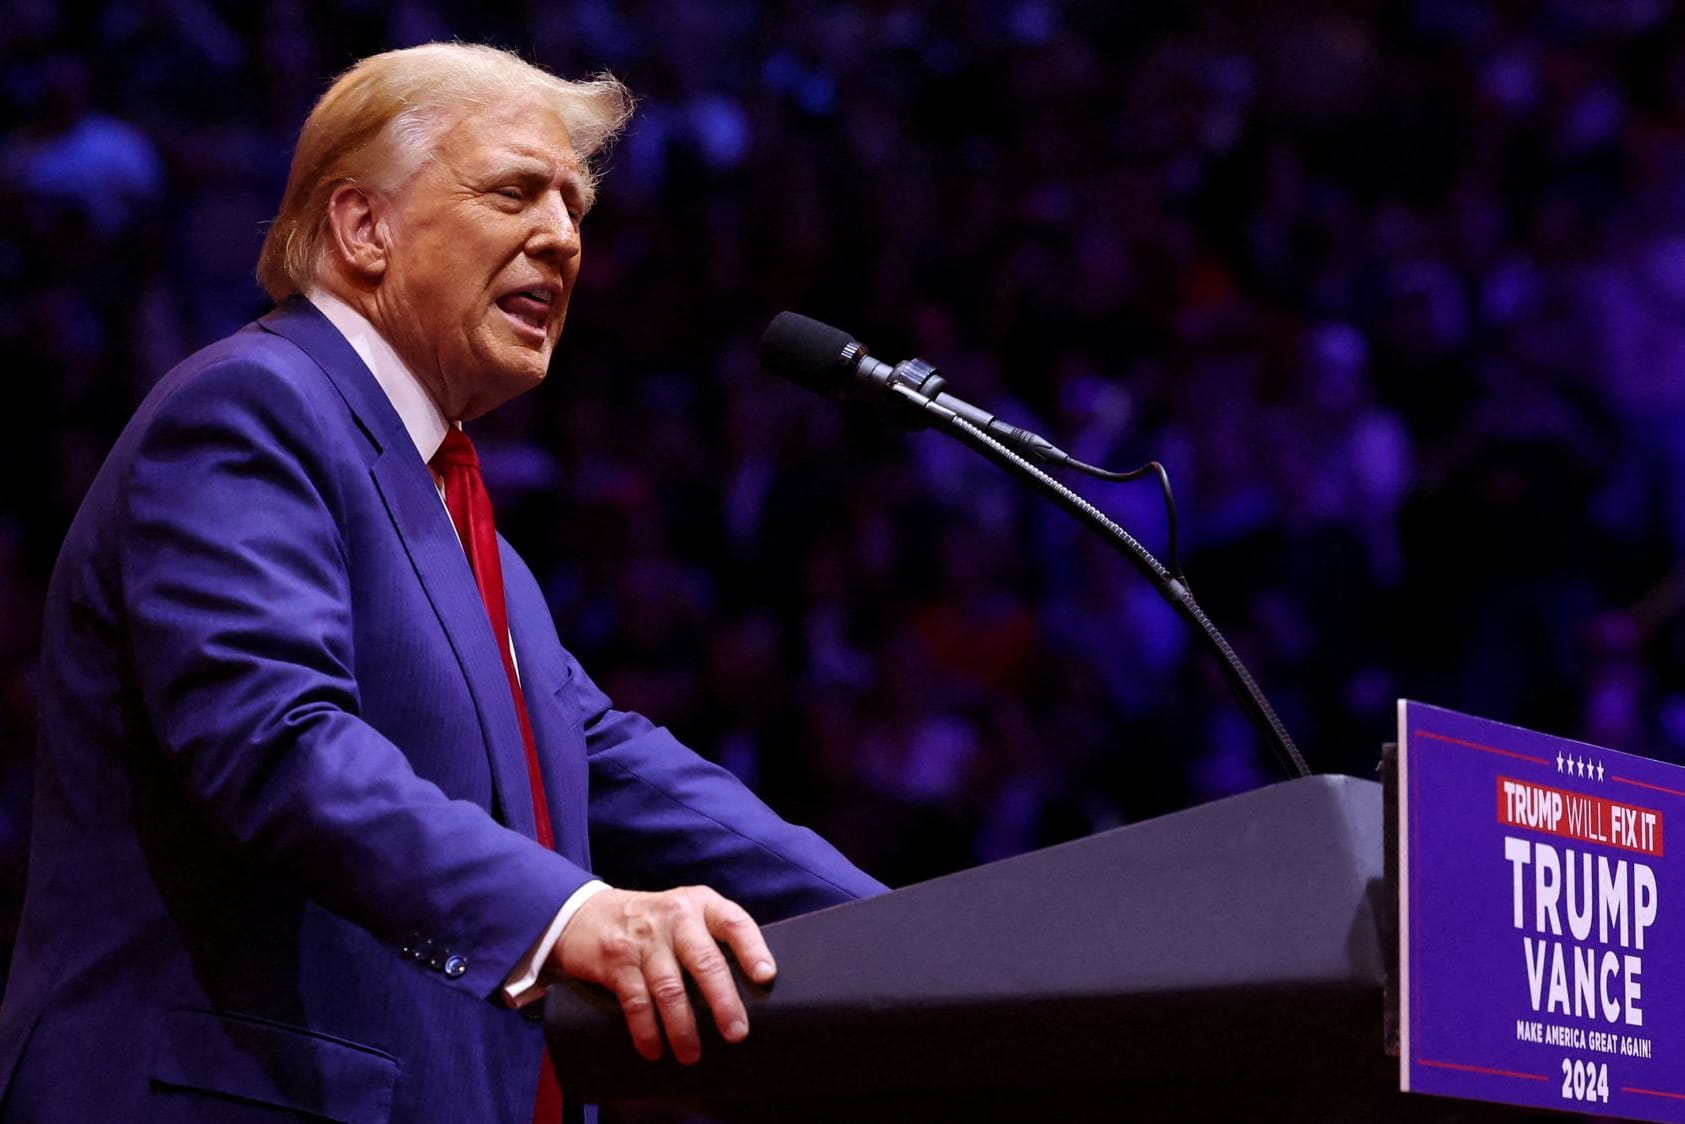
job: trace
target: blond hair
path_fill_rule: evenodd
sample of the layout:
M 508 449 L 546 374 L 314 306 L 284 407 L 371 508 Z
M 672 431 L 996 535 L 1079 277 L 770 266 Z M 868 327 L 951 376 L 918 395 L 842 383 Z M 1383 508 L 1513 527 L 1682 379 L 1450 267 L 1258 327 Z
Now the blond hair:
M 276 302 L 313 286 L 327 246 L 328 199 L 340 184 L 359 180 L 390 191 L 419 169 L 438 139 L 462 111 L 502 104 L 525 94 L 559 115 L 593 187 L 595 172 L 590 162 L 623 128 L 633 109 L 631 95 L 619 81 L 606 74 L 584 81 L 567 81 L 530 64 L 511 52 L 476 44 L 434 43 L 370 56 L 341 74 L 316 104 L 301 130 L 280 209 L 266 236 L 257 267 L 258 281 Z

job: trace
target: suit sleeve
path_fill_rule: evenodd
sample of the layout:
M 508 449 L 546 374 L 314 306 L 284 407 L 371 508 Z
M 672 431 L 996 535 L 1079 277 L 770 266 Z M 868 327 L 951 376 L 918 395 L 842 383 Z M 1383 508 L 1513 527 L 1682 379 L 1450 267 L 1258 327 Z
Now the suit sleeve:
M 637 714 L 616 709 L 581 669 L 575 669 L 584 708 L 591 781 L 591 835 L 597 870 L 612 883 L 629 888 L 662 888 L 683 884 L 706 884 L 743 905 L 761 924 L 887 891 L 886 887 L 860 870 L 814 831 L 785 822 L 729 772 L 681 745 L 670 732 Z
M 189 378 L 148 416 L 127 475 L 118 550 L 122 597 L 147 720 L 162 751 L 172 759 L 187 798 L 200 807 L 223 836 L 295 889 L 397 946 L 419 937 L 460 960 L 458 975 L 436 974 L 441 981 L 488 998 L 573 891 L 591 877 L 572 863 L 499 825 L 477 804 L 454 800 L 414 773 L 402 751 L 360 717 L 345 536 L 338 521 L 338 473 L 366 467 L 334 460 L 321 446 L 343 419 L 322 419 L 305 389 L 256 362 L 225 362 Z
M 707 885 L 738 902 L 762 923 L 885 892 L 887 888 L 863 872 L 814 832 L 784 821 L 729 772 L 696 755 L 669 732 L 636 713 L 615 709 L 573 656 L 559 646 L 537 582 L 517 554 L 504 549 L 504 574 L 512 608 L 522 606 L 529 617 L 543 615 L 548 649 L 562 662 L 557 674 L 575 694 L 586 747 L 589 787 L 588 817 L 593 871 L 608 883 L 627 890 L 659 890 L 687 884 Z

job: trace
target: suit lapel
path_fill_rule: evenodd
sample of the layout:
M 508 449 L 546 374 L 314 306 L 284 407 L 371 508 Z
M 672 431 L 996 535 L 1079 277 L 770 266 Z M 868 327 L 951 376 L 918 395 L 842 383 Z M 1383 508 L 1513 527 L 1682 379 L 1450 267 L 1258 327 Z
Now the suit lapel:
M 430 474 L 385 393 L 338 331 L 308 302 L 295 297 L 259 321 L 263 327 L 293 342 L 308 354 L 328 376 L 371 441 L 376 455 L 370 467 L 371 478 L 459 663 L 474 704 L 486 744 L 500 816 L 508 826 L 531 837 L 535 835 L 533 806 L 526 775 L 525 752 L 502 660 L 467 559 Z
M 570 689 L 571 670 L 563 660 L 541 592 L 528 579 L 524 564 L 500 541 L 512 639 L 521 671 L 528 710 L 542 762 L 547 801 L 556 851 L 582 865 L 588 865 L 587 785 L 582 732 L 574 732 L 578 713 L 563 708 L 557 693 Z

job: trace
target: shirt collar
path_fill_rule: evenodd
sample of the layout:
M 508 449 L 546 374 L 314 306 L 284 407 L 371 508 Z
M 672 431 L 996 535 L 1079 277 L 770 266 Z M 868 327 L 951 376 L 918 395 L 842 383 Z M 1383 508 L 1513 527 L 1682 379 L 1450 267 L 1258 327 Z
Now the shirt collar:
M 423 461 L 429 463 L 442 444 L 451 424 L 422 384 L 370 321 L 350 305 L 327 291 L 317 288 L 307 293 L 307 298 L 340 332 L 369 370 L 394 407 Z

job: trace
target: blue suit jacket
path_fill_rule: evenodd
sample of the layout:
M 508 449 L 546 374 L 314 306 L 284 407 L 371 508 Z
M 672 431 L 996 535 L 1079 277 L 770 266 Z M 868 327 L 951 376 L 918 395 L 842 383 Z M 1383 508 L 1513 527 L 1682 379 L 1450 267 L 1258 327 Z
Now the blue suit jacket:
M 529 1120 L 542 1049 L 540 1024 L 503 1008 L 497 994 L 504 978 L 590 871 L 628 887 L 710 883 L 765 921 L 881 890 L 815 835 L 784 823 L 733 780 L 639 716 L 616 711 L 559 643 L 532 574 L 504 544 L 510 624 L 543 770 L 557 851 L 537 845 L 521 735 L 494 639 L 461 547 L 427 470 L 389 401 L 347 343 L 311 305 L 297 300 L 181 364 L 150 395 L 111 453 L 70 530 L 49 589 L 43 650 L 42 725 L 28 891 L 0 1022 L 3 1119 L 35 1122 L 273 1120 L 274 1107 L 347 1123 Z

